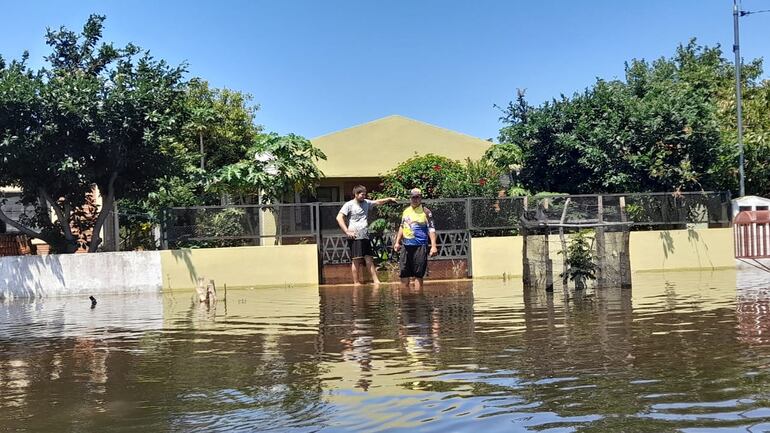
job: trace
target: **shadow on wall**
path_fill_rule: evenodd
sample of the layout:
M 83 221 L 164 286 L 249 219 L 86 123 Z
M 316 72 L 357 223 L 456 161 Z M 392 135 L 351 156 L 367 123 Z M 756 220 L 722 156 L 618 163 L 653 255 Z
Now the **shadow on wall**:
M 667 259 L 669 258 L 669 255 L 673 255 L 675 248 L 674 241 L 671 235 L 670 231 L 662 231 L 659 235 L 662 241 L 664 257 Z
M 690 227 L 686 230 L 687 234 L 687 241 L 689 245 L 688 254 L 692 254 L 696 260 L 691 267 L 701 267 L 706 266 L 714 268 L 714 264 L 710 256 L 708 243 L 696 229 Z M 681 234 L 684 231 L 678 230 L 673 236 L 671 231 L 666 230 L 659 233 L 659 237 L 663 248 L 664 260 L 673 259 L 678 241 L 680 249 L 685 248 Z
M 688 228 L 688 240 L 696 254 L 698 261 L 699 265 L 703 264 L 702 263 L 702 258 L 704 258 L 709 264 L 712 268 L 714 266 L 712 261 L 710 257 L 708 244 L 703 240 L 698 232 L 692 228 Z M 701 254 L 701 248 L 704 250 L 705 254 Z
M 170 250 L 171 255 L 173 259 L 177 262 L 183 261 L 189 273 L 192 277 L 191 282 L 197 282 L 199 276 L 198 275 L 192 260 L 192 250 L 188 248 L 183 248 L 185 249 Z M 170 275 L 167 274 L 163 276 L 166 278 L 167 287 L 170 289 L 173 287 L 171 282 Z
M 25 298 L 40 296 L 53 292 L 58 292 L 63 290 L 65 286 L 65 280 L 60 257 L 56 255 L 46 256 L 13 256 L 0 258 L 0 299 Z

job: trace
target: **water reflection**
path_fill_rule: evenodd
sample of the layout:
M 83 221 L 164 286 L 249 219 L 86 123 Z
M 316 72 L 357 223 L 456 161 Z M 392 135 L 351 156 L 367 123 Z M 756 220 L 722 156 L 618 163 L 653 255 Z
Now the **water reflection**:
M 191 295 L 107 297 L 93 311 L 86 300 L 61 298 L 34 302 L 17 301 L 0 305 L 0 426 L 0 430 L 71 431 L 404 431 L 646 431 L 760 431 L 770 425 L 770 332 L 768 275 L 721 272 L 635 275 L 634 290 L 605 290 L 581 294 L 525 291 L 520 284 L 485 281 L 427 285 L 421 291 L 391 287 L 329 287 L 305 289 L 268 289 L 232 291 L 212 307 L 193 302 Z

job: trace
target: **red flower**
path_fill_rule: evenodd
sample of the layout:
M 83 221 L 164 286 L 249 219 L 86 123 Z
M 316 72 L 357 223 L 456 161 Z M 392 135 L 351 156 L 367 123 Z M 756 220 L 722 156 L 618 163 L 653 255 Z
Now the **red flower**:
M 479 179 L 479 185 L 484 186 L 487 182 L 488 181 L 484 178 L 480 178 L 482 179 Z
M 435 171 L 439 171 L 441 170 L 441 166 L 438 164 L 437 164 L 433 166 L 433 168 Z

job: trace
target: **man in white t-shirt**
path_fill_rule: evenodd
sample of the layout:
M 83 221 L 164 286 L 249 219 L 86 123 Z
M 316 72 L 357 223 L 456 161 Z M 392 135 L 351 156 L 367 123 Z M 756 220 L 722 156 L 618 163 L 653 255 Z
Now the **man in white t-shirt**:
M 373 260 L 373 251 L 368 234 L 368 214 L 372 207 L 387 203 L 396 203 L 396 199 L 392 197 L 378 200 L 370 200 L 366 198 L 367 192 L 366 188 L 360 184 L 353 188 L 353 199 L 345 203 L 340 210 L 336 219 L 341 229 L 348 237 L 348 244 L 351 261 L 351 268 L 354 284 L 359 286 L 362 282 L 359 278 L 359 267 L 361 260 L 365 261 L 375 285 L 380 283 Z

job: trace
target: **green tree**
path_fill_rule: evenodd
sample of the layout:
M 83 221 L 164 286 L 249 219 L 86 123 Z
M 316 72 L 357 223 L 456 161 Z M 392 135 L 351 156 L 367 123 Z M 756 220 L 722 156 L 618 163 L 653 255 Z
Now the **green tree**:
M 530 107 L 519 93 L 516 103 L 509 104 L 502 119 L 506 125 L 500 132 L 500 142 L 515 145 L 521 149 L 522 165 L 520 176 L 523 186 L 534 191 L 561 191 L 568 193 L 659 191 L 714 189 L 735 189 L 737 158 L 734 135 L 735 112 L 732 64 L 722 57 L 721 49 L 698 46 L 694 40 L 678 48 L 674 56 L 649 63 L 643 60 L 634 60 L 627 64 L 625 80 L 599 80 L 583 92 L 569 97 L 563 96 L 536 107 Z M 761 62 L 756 60 L 745 65 L 743 83 L 746 93 L 747 118 L 753 119 L 747 130 L 747 170 L 751 174 L 752 192 L 764 191 L 767 150 L 762 116 L 768 113 L 765 84 L 756 80 L 761 74 Z
M 210 191 L 226 193 L 238 197 L 241 202 L 248 201 L 252 197 L 259 196 L 262 203 L 271 203 L 281 201 L 287 192 L 299 192 L 313 189 L 323 175 L 316 165 L 317 161 L 326 158 L 321 150 L 313 146 L 309 140 L 293 134 L 282 136 L 272 133 L 261 135 L 245 153 L 242 159 L 232 164 L 226 165 L 211 175 L 207 187 Z
M 255 124 L 254 119 L 259 106 L 251 105 L 252 96 L 246 93 L 223 88 L 224 89 L 211 88 L 207 81 L 197 78 L 190 81 L 187 88 L 186 106 L 190 114 L 189 120 L 183 129 L 185 133 L 183 140 L 188 146 L 190 152 L 197 153 L 200 159 L 199 167 L 203 171 L 208 167 L 212 172 L 225 166 L 236 162 L 243 158 L 244 152 L 254 143 L 263 128 Z
M 26 66 L 27 55 L 9 64 L 0 60 L 0 184 L 20 186 L 24 202 L 36 206 L 35 217 L 17 223 L 0 211 L 0 220 L 30 236 L 42 239 L 59 252 L 74 252 L 78 247 L 78 238 L 73 229 L 87 210 L 83 207 L 87 196 L 97 186 L 103 202 L 90 217 L 93 236 L 85 241 L 89 251 L 95 251 L 101 243 L 100 230 L 115 200 L 119 198 L 140 198 L 155 188 L 159 178 L 178 169 L 175 154 L 182 150 L 177 138 L 185 121 L 183 68 L 170 66 L 131 44 L 121 48 L 101 42 L 104 16 L 91 15 L 81 33 L 77 34 L 64 28 L 48 31 L 46 41 L 53 52 L 46 58 L 48 66 L 36 71 Z M 57 218 L 51 218 L 49 208 Z

